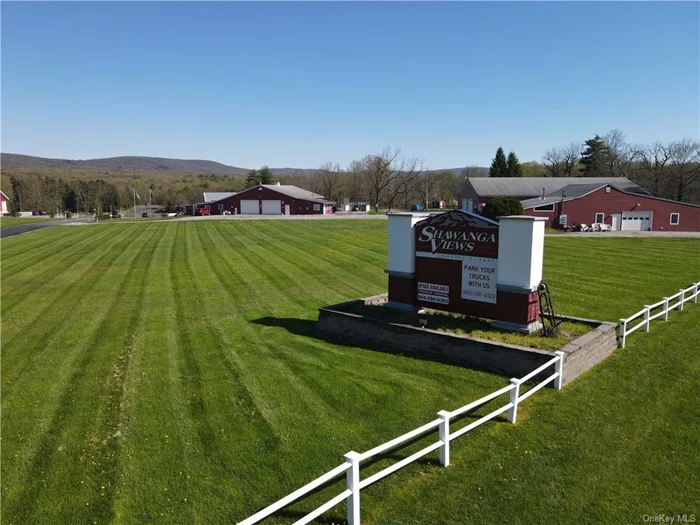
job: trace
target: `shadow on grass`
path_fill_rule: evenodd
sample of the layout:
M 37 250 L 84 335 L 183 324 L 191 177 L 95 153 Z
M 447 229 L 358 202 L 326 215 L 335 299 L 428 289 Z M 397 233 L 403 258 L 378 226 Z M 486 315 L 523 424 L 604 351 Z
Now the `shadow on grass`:
M 251 321 L 252 323 L 265 326 L 282 328 L 295 335 L 314 338 L 331 344 L 336 345 L 354 348 L 359 348 L 384 353 L 388 353 L 405 357 L 422 360 L 457 366 L 461 368 L 469 368 L 457 359 L 449 356 L 437 354 L 431 355 L 409 351 L 399 351 L 386 345 L 366 341 L 362 342 L 358 341 L 347 341 L 340 338 L 330 337 L 325 334 L 316 332 L 317 321 L 313 320 L 290 318 L 279 318 L 266 316 L 262 318 Z

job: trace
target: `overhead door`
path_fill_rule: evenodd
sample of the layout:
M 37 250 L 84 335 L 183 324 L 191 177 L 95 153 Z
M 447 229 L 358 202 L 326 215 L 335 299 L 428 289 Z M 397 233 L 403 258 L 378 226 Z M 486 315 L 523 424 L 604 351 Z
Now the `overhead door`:
M 648 231 L 651 227 L 651 212 L 624 212 L 622 215 L 622 230 L 631 231 Z
M 259 209 L 259 200 L 241 200 L 241 207 L 240 214 L 251 214 L 258 215 L 260 214 Z
M 262 200 L 262 215 L 281 215 L 281 200 Z

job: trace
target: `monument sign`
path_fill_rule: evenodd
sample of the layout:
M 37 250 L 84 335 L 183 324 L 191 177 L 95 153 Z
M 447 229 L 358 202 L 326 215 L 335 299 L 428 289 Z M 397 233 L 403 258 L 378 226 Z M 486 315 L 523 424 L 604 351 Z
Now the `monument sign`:
M 389 215 L 389 301 L 386 306 L 403 309 L 431 308 L 491 319 L 495 326 L 518 331 L 528 332 L 539 328 L 539 301 L 537 286 L 541 279 L 544 232 L 544 221 L 531 217 L 519 216 L 502 218 L 497 222 L 470 212 L 455 210 L 433 215 L 402 213 Z

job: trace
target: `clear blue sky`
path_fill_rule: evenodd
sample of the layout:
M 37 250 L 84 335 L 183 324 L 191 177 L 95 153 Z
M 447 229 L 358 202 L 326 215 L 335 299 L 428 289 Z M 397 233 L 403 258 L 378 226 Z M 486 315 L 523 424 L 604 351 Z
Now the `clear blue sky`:
M 488 165 L 498 145 L 515 150 L 522 161 L 539 160 L 546 149 L 621 128 L 632 143 L 700 136 L 700 5 L 696 3 L 246 3 L 123 2 L 111 3 L 2 3 L 2 151 L 60 158 L 86 158 L 132 155 L 209 159 L 244 167 L 316 167 L 328 159 L 345 166 L 353 159 L 392 146 L 425 159 L 431 168 Z

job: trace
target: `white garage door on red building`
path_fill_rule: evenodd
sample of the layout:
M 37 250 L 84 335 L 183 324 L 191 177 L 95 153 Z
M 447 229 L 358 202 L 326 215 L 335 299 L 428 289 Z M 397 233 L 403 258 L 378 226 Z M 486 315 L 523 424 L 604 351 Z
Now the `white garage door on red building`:
M 240 200 L 241 207 L 240 214 L 251 214 L 258 215 L 260 214 L 259 207 L 259 202 L 256 198 L 256 200 Z
M 651 228 L 651 212 L 622 212 L 622 225 L 621 229 L 624 231 L 649 231 Z
M 262 215 L 281 215 L 281 200 L 262 200 Z

